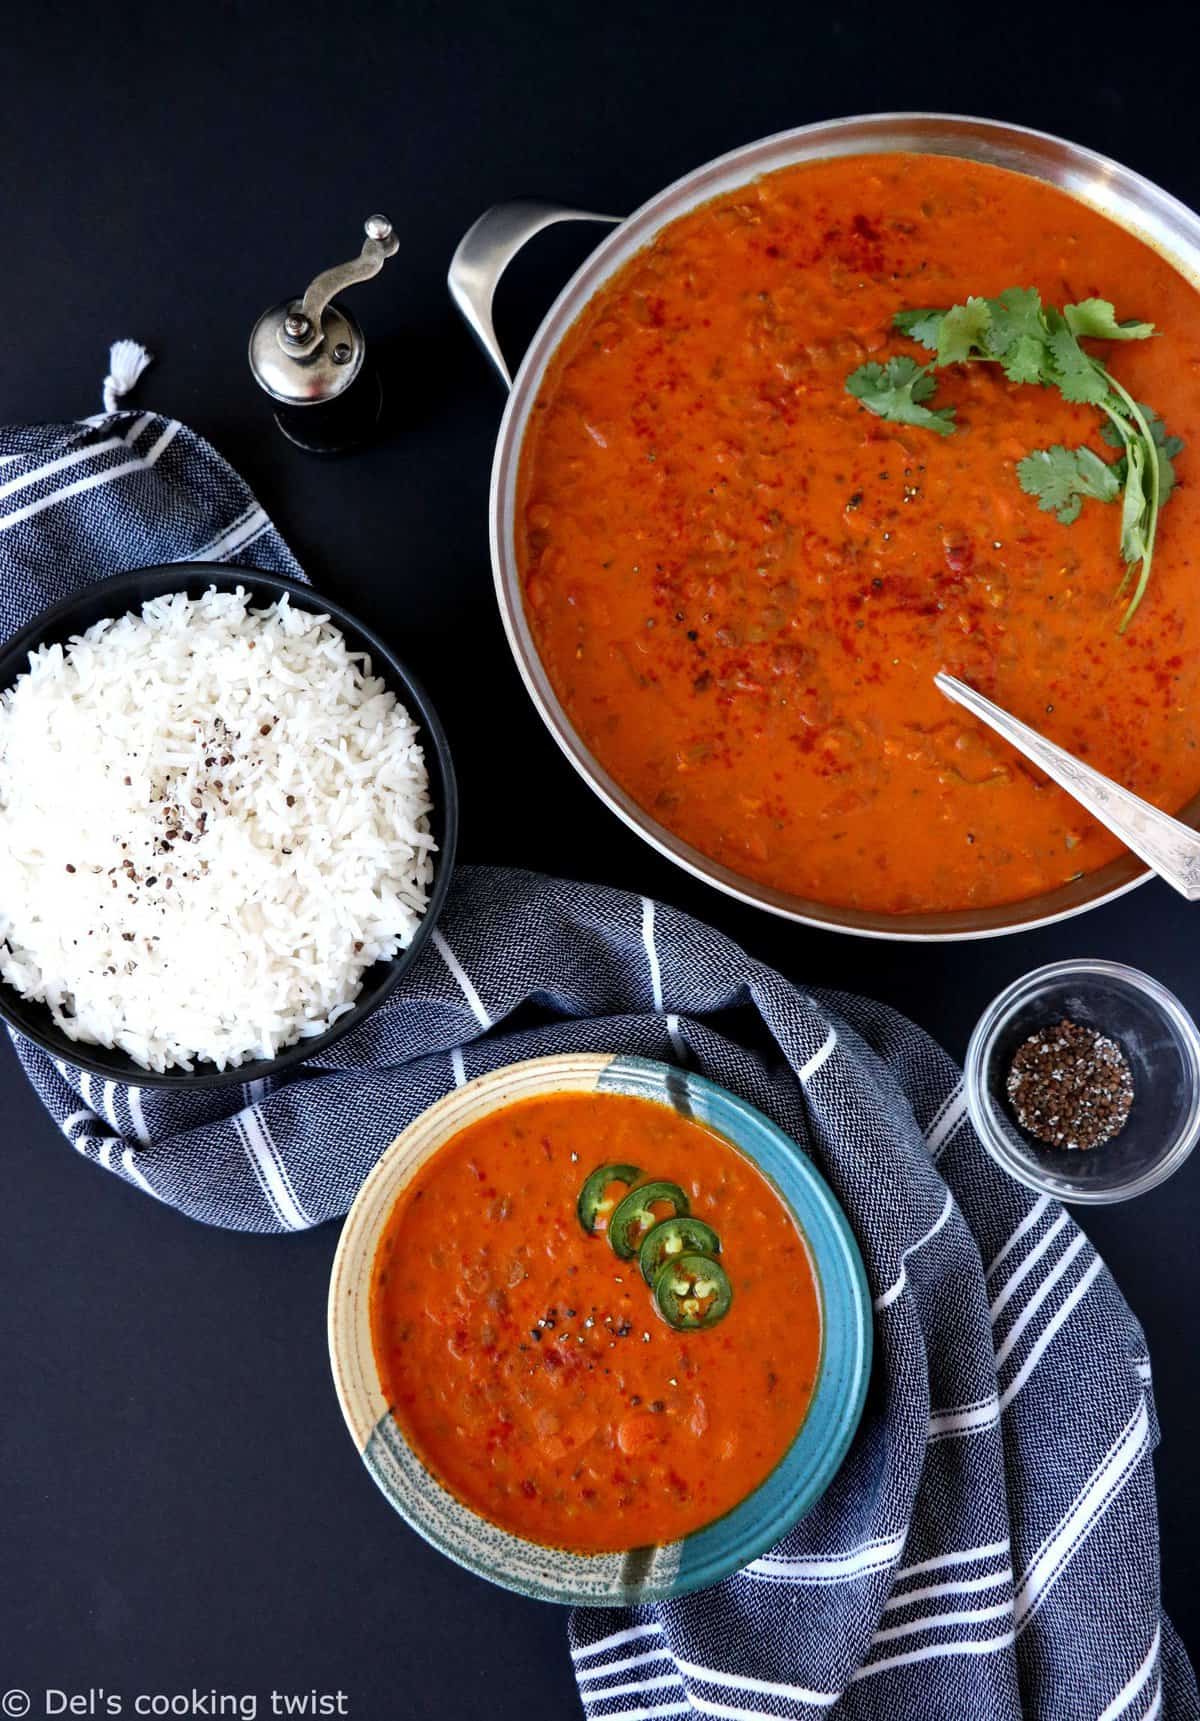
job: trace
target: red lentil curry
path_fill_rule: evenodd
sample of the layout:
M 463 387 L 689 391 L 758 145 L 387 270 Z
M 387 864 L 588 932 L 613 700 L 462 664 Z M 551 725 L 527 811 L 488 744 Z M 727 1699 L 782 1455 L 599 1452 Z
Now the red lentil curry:
M 374 1353 L 388 1404 L 425 1465 L 458 1498 L 499 1526 L 545 1545 L 595 1552 L 670 1542 L 731 1510 L 768 1476 L 793 1441 L 810 1401 L 820 1350 L 819 1304 L 806 1246 L 780 1196 L 725 1138 L 655 1102 L 611 1093 L 576 1093 L 520 1101 L 467 1127 L 432 1156 L 401 1195 L 381 1238 L 373 1270 L 371 1313 Z
M 577 732 L 615 779 L 663 825 L 744 877 L 827 903 L 898 913 L 986 906 L 1034 896 L 1107 863 L 1121 846 L 1058 789 L 935 691 L 932 675 L 944 667 L 1157 804 L 1176 811 L 1200 789 L 1200 597 L 1194 547 L 1200 540 L 1200 490 L 1189 484 L 1191 453 L 1179 460 L 1180 486 L 1161 520 L 1152 581 L 1132 626 L 1119 635 L 1117 512 L 1095 501 L 1067 526 L 1022 492 L 1014 468 L 1031 449 L 1087 444 L 1109 459 L 1095 408 L 1068 404 L 1055 389 L 1012 386 L 993 364 L 940 371 L 937 402 L 957 407 L 957 433 L 944 437 L 870 418 L 846 392 L 846 375 L 866 360 L 920 351 L 891 327 L 895 312 L 1035 286 L 1048 304 L 1101 296 L 1162 333 L 1104 353 L 1113 375 L 1193 446 L 1200 432 L 1200 295 L 1159 253 L 1093 210 L 1035 179 L 951 158 L 894 154 L 843 158 L 782 170 L 674 221 L 593 298 L 552 361 L 530 419 L 520 476 L 517 543 L 527 614 L 547 672 Z

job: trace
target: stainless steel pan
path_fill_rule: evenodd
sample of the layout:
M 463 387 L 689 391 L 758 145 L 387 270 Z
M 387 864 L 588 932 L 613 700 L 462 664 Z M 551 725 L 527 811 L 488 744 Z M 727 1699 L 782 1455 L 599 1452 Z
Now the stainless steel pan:
M 510 392 L 498 436 L 490 493 L 491 551 L 497 595 L 512 651 L 529 692 L 555 740 L 598 795 L 647 841 L 686 870 L 744 901 L 801 922 L 861 935 L 912 940 L 965 939 L 1025 930 L 1082 912 L 1142 884 L 1150 875 L 1132 854 L 1051 893 L 1009 905 L 944 913 L 892 915 L 832 906 L 767 888 L 713 861 L 657 822 L 616 783 L 578 737 L 544 672 L 524 614 L 514 542 L 515 495 L 523 436 L 543 375 L 562 338 L 595 292 L 665 225 L 702 203 L 783 166 L 830 156 L 906 151 L 954 155 L 1023 172 L 1058 186 L 1144 237 L 1194 280 L 1200 281 L 1200 217 L 1144 177 L 1079 145 L 1022 127 L 960 116 L 903 113 L 870 115 L 813 124 L 750 144 L 701 167 L 661 192 L 626 220 L 543 203 L 517 202 L 492 208 L 465 234 L 449 269 L 451 296 Z M 491 315 L 494 290 L 507 265 L 529 239 L 551 224 L 570 220 L 599 221 L 613 228 L 569 281 L 542 322 L 513 381 L 496 338 Z M 1181 816 L 1196 824 L 1200 796 Z

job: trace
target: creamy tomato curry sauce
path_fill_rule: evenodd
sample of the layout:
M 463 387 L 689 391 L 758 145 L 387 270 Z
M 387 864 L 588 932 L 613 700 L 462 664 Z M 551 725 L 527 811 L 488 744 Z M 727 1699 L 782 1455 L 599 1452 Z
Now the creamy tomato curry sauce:
M 894 154 L 843 158 L 780 171 L 677 220 L 596 294 L 552 361 L 529 422 L 520 477 L 517 544 L 529 624 L 557 694 L 589 749 L 641 806 L 698 849 L 752 880 L 828 903 L 899 913 L 1011 902 L 1046 891 L 1113 858 L 1120 846 L 1065 795 L 936 691 L 931 677 L 943 666 L 1152 801 L 1176 811 L 1199 789 L 1200 599 L 1195 561 L 1200 515 L 1189 450 L 1177 462 L 1181 485 L 1161 519 L 1152 583 L 1129 632 L 1118 636 L 1119 510 L 1094 501 L 1067 527 L 1020 490 L 1014 467 L 1032 448 L 1088 443 L 1110 460 L 1095 408 L 1068 405 L 1055 390 L 1010 386 L 994 366 L 953 367 L 939 374 L 938 403 L 958 406 L 958 433 L 944 438 L 870 418 L 846 392 L 846 375 L 868 358 L 922 352 L 891 328 L 894 312 L 1036 286 L 1048 303 L 1109 298 L 1120 316 L 1154 321 L 1160 337 L 1102 350 L 1113 373 L 1193 447 L 1200 432 L 1200 296 L 1159 253 L 1089 208 L 1035 179 L 955 159 Z
M 429 1470 L 458 1498 L 501 1527 L 546 1545 L 596 1552 L 670 1542 L 732 1509 L 766 1478 L 795 1438 L 810 1402 L 820 1350 L 820 1309 L 806 1246 L 782 1200 L 752 1164 L 724 1138 L 652 1101 L 609 1093 L 574 1093 L 522 1101 L 473 1123 L 434 1154 L 400 1196 L 377 1251 L 371 1294 L 372 1335 L 381 1382 L 395 1417 Z M 623 1260 L 605 1232 L 620 1197 L 666 1183 L 676 1185 L 696 1226 L 677 1225 L 686 1248 L 714 1246 L 728 1305 L 696 1310 L 655 1275 L 670 1318 L 660 1310 L 645 1273 L 671 1258 L 671 1202 L 655 1201 L 647 1252 Z M 614 1174 L 589 1200 L 584 1188 L 600 1166 L 637 1175 L 627 1182 Z M 638 1228 L 624 1227 L 627 1248 Z

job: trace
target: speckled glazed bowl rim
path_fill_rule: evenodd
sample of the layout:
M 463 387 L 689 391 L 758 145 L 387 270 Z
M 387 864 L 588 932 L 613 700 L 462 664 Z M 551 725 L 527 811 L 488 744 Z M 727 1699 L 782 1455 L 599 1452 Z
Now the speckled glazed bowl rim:
M 849 1224 L 824 1180 L 793 1141 L 758 1110 L 698 1075 L 637 1057 L 569 1054 L 530 1060 L 486 1074 L 448 1094 L 413 1122 L 387 1149 L 362 1187 L 347 1219 L 333 1265 L 328 1310 L 328 1335 L 334 1381 L 346 1423 L 369 1472 L 392 1505 L 432 1545 L 478 1576 L 537 1599 L 565 1604 L 624 1605 L 661 1600 L 714 1584 L 767 1551 L 818 1501 L 836 1472 L 858 1425 L 869 1379 L 873 1337 L 870 1299 L 863 1264 Z M 793 1216 L 809 1250 L 821 1301 L 822 1345 L 813 1397 L 804 1422 L 776 1470 L 733 1511 L 672 1545 L 594 1556 L 545 1547 L 501 1530 L 459 1502 L 424 1468 L 388 1409 L 376 1369 L 370 1333 L 369 1292 L 373 1262 L 381 1232 L 401 1191 L 430 1156 L 469 1123 L 519 1100 L 556 1092 L 623 1092 L 667 1104 L 724 1135 L 766 1176 Z

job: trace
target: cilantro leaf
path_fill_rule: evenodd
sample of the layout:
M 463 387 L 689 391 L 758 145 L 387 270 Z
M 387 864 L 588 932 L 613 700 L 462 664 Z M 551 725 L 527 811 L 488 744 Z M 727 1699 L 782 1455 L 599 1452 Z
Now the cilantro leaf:
M 1170 497 L 1176 487 L 1177 479 L 1171 457 L 1164 449 L 1156 445 L 1155 450 L 1159 475 L 1158 501 L 1160 509 Z M 1179 443 L 1180 439 L 1172 437 L 1171 442 Z
M 1002 362 L 1005 375 L 1011 382 L 1019 384 L 1048 383 L 1048 350 L 1044 339 L 1029 335 L 1021 335 L 1016 337 L 1005 353 Z
M 938 367 L 965 361 L 979 354 L 987 354 L 992 311 L 988 301 L 979 297 L 970 297 L 964 304 L 951 306 L 940 319 L 936 341 Z
M 1009 288 L 989 302 L 991 317 L 988 346 L 992 355 L 1004 361 L 1018 343 L 1025 343 L 1025 350 L 1044 348 L 1047 341 L 1047 333 L 1040 295 L 1036 289 Z
M 1185 445 L 1183 439 L 1167 432 L 1164 422 L 1154 409 L 1143 403 L 1138 403 L 1139 409 L 1146 421 L 1155 444 L 1165 455 L 1168 459 L 1174 459 L 1183 449 Z
M 1077 470 L 1086 495 L 1102 501 L 1114 501 L 1121 490 L 1121 482 L 1114 472 L 1112 467 L 1089 447 L 1085 445 L 1074 449 Z
M 1052 308 L 1048 308 L 1045 319 L 1049 331 L 1050 377 L 1068 402 L 1098 405 L 1106 400 L 1110 393 L 1107 372 L 1083 350 L 1062 314 Z
M 1147 529 L 1146 525 L 1147 499 L 1144 482 L 1146 456 L 1143 443 L 1139 440 L 1131 440 L 1128 447 L 1121 526 L 1121 548 L 1125 561 L 1131 565 L 1143 559 L 1147 553 Z
M 1069 449 L 1057 444 L 1047 449 L 1037 450 L 1023 458 L 1017 465 L 1018 479 L 1025 493 L 1037 498 L 1042 510 L 1055 513 L 1061 524 L 1071 524 L 1079 517 L 1085 497 L 1110 502 L 1121 492 L 1121 481 L 1114 466 L 1107 463 L 1086 446 Z
M 1102 437 L 1112 447 L 1123 450 L 1126 445 L 1126 437 L 1118 426 L 1110 419 L 1106 419 L 1101 430 Z M 1111 403 L 1115 408 L 1116 402 Z M 1146 411 L 1144 405 L 1142 411 Z
M 1156 445 L 1171 459 L 1178 455 L 1185 446 L 1183 439 L 1168 433 L 1161 417 L 1154 409 L 1143 402 L 1137 402 L 1138 407 L 1147 424 Z M 1126 441 L 1120 430 L 1109 420 L 1102 428 L 1102 436 L 1112 447 L 1123 448 Z
M 954 430 L 955 409 L 951 407 L 935 409 L 921 404 L 932 395 L 936 386 L 931 366 L 921 366 L 907 356 L 897 356 L 882 365 L 875 362 L 864 364 L 850 375 L 846 384 L 848 392 L 873 414 L 890 421 L 923 427 L 942 435 L 950 435 Z
M 1161 417 L 1147 404 L 1139 402 L 1138 407 L 1148 425 L 1155 448 L 1159 474 L 1159 507 L 1169 499 L 1178 481 L 1173 462 L 1185 445 L 1182 438 L 1168 433 Z M 1127 444 L 1127 438 L 1116 424 L 1107 419 L 1102 429 L 1102 435 L 1109 444 L 1124 451 Z M 1124 483 L 1127 465 L 1124 455 L 1112 467 Z M 1115 402 L 1119 409 L 1124 403 Z
M 1034 289 L 1011 288 L 989 303 L 992 315 L 989 342 L 990 353 L 999 360 L 1007 378 L 1014 383 L 1046 383 L 1051 380 L 1050 335 L 1039 293 Z
M 1064 318 L 1075 336 L 1117 341 L 1146 339 L 1154 333 L 1154 324 L 1131 320 L 1117 322 L 1112 302 L 1097 298 L 1090 298 L 1064 307 Z
M 897 312 L 893 318 L 893 326 L 903 334 L 932 350 L 936 350 L 939 342 L 939 333 L 944 311 L 936 308 L 924 308 Z

